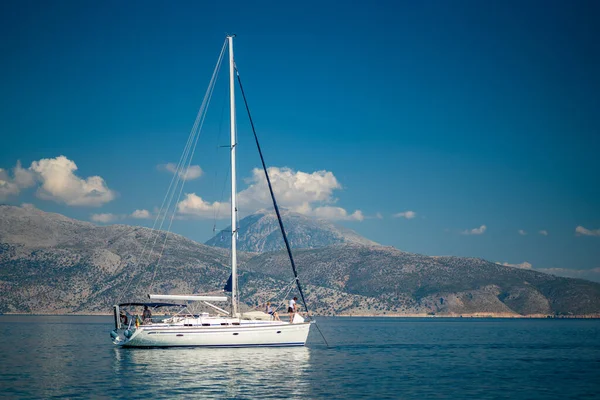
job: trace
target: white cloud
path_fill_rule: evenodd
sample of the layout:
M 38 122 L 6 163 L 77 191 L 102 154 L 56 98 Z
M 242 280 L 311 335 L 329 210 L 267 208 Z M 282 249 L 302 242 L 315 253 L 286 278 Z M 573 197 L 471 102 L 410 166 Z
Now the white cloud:
M 395 218 L 399 218 L 412 219 L 416 217 L 416 212 L 412 211 L 407 211 L 403 212 L 397 213 L 392 216 Z
M 91 216 L 91 220 L 96 222 L 107 223 L 108 223 L 116 220 L 120 218 L 117 215 L 109 213 L 102 213 L 98 214 L 92 214 Z
M 21 189 L 27 188 L 33 186 L 35 183 L 35 177 L 34 173 L 27 169 L 23 169 L 19 160 L 13 170 L 13 177 L 11 178 L 8 172 L 0 167 L 0 200 L 4 200 L 10 196 L 16 196 L 20 193 Z
M 338 201 L 333 195 L 334 191 L 343 188 L 332 172 L 322 170 L 309 173 L 293 170 L 289 168 L 270 167 L 268 170 L 271 182 L 277 201 L 280 206 L 302 214 L 333 220 L 350 220 L 361 221 L 365 219 L 361 210 L 350 212 L 340 207 L 330 206 Z M 254 168 L 252 172 L 252 176 L 245 181 L 249 184 L 247 189 L 240 192 L 238 197 L 239 207 L 251 211 L 270 206 L 271 200 L 263 169 Z
M 191 165 L 186 168 L 182 168 L 179 172 L 179 177 L 183 180 L 193 180 L 198 178 L 202 176 L 203 171 L 199 165 Z M 170 172 L 174 174 L 178 172 L 177 169 L 177 165 L 173 163 L 168 163 L 166 164 L 162 164 L 157 167 L 160 170 L 165 170 Z
M 518 233 L 523 236 L 528 234 L 527 233 L 527 232 L 521 229 L 517 231 L 519 232 Z
M 194 193 L 186 194 L 185 199 L 179 202 L 177 206 L 177 210 L 180 214 L 200 217 L 209 218 L 213 218 L 218 210 L 224 211 L 228 210 L 230 207 L 229 203 L 216 202 L 212 203 L 205 201 Z
M 36 193 L 40 198 L 70 205 L 81 206 L 99 206 L 105 203 L 112 201 L 116 196 L 115 192 L 109 189 L 106 185 L 104 179 L 98 176 L 94 176 L 83 179 L 73 174 L 77 169 L 76 164 L 64 156 L 60 156 L 52 159 L 43 159 L 33 162 L 29 170 L 36 172 L 39 180 L 42 184 Z
M 21 188 L 26 188 L 31 187 L 35 185 L 35 175 L 30 169 L 26 169 L 22 168 L 20 160 L 17 163 L 14 169 L 15 183 Z
M 288 168 L 270 167 L 268 170 L 272 186 L 278 201 L 282 207 L 293 209 L 300 209 L 311 203 L 319 202 L 334 203 L 336 199 L 332 198 L 333 190 L 342 188 L 332 172 L 325 171 L 318 171 L 311 173 L 307 173 L 300 171 L 296 172 Z M 256 168 L 252 170 L 252 176 L 245 181 L 250 184 L 248 188 L 239 193 L 239 203 L 244 206 L 260 208 L 270 204 L 271 200 L 263 170 Z
M 587 229 L 582 226 L 577 226 L 575 230 L 577 236 L 582 236 L 580 235 L 587 236 L 600 236 L 600 229 L 591 230 Z
M 379 212 L 378 211 L 375 215 L 375 218 L 378 219 L 383 219 L 383 215 Z
M 318 171 L 311 173 L 307 173 L 286 168 L 269 167 L 269 175 L 279 206 L 305 215 L 332 220 L 363 221 L 365 218 L 361 210 L 350 212 L 340 207 L 332 206 L 337 200 L 333 195 L 333 191 L 342 187 L 332 173 L 327 171 Z M 271 198 L 264 174 L 262 169 L 254 168 L 250 178 L 245 179 L 248 187 L 238 193 L 238 209 L 241 215 L 271 206 Z M 218 209 L 222 212 L 217 214 L 225 214 L 230 207 L 230 202 L 209 202 L 192 192 L 176 206 L 179 214 L 213 218 Z
M 132 218 L 141 219 L 147 219 L 151 217 L 151 215 L 149 211 L 144 209 L 141 210 L 137 209 L 130 215 Z
M 522 269 L 533 269 L 532 264 L 528 262 L 524 262 L 519 264 L 512 264 L 505 262 L 503 263 L 496 263 L 505 266 L 507 266 Z
M 539 234 L 544 236 L 548 236 L 548 231 L 546 230 L 539 230 L 538 232 Z
M 4 200 L 10 196 L 19 195 L 20 189 L 13 179 L 10 178 L 8 174 L 4 169 L 0 169 L 0 200 Z
M 348 214 L 347 211 L 342 208 L 338 207 L 326 206 L 318 207 L 305 214 L 307 214 L 319 218 L 331 220 L 345 220 L 362 221 L 364 220 L 364 216 L 360 210 L 358 210 L 351 214 Z
M 486 225 L 482 225 L 478 228 L 474 228 L 470 230 L 466 230 L 462 232 L 462 234 L 467 235 L 480 235 L 484 233 L 487 229 Z

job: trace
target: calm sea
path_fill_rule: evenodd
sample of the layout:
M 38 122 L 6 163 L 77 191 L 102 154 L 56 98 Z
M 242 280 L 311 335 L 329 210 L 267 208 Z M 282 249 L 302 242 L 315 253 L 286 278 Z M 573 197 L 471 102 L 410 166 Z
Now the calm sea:
M 408 399 L 451 398 L 468 399 L 535 399 L 600 398 L 600 320 L 461 319 L 361 318 L 318 318 L 318 324 L 329 341 L 329 349 L 324 345 L 313 326 L 306 348 L 226 349 L 183 348 L 163 349 L 117 349 L 110 343 L 111 317 L 67 316 L 6 316 L 0 316 L 0 398 L 225 398 L 248 399 L 278 398 L 337 399 L 341 398 Z

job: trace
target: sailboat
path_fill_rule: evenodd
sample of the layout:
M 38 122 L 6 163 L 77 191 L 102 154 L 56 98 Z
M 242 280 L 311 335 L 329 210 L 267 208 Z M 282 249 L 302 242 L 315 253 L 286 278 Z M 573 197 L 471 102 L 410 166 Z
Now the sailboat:
M 270 315 L 260 312 L 240 313 L 238 293 L 236 242 L 237 237 L 236 172 L 236 141 L 235 79 L 237 70 L 234 62 L 233 43 L 234 35 L 228 35 L 217 64 L 218 69 L 227 45 L 229 52 L 230 144 L 231 160 L 231 266 L 230 286 L 231 296 L 187 294 L 148 294 L 149 302 L 130 302 L 113 305 L 115 327 L 110 334 L 114 344 L 121 347 L 163 347 L 186 346 L 224 347 L 281 346 L 305 346 L 312 321 L 306 321 L 299 313 L 294 313 L 291 321 L 274 320 Z M 254 132 L 256 141 L 274 206 L 293 269 L 299 292 L 306 306 L 290 248 L 255 131 Z M 149 315 L 134 315 L 124 311 L 143 307 L 145 311 L 165 309 L 174 311 L 163 318 L 153 318 Z M 191 311 L 188 302 L 198 302 L 213 309 L 217 314 L 207 312 L 195 313 Z M 212 303 L 230 302 L 230 312 Z M 237 77 L 245 101 L 245 97 L 238 72 Z M 254 126 L 246 103 L 248 113 L 253 130 Z

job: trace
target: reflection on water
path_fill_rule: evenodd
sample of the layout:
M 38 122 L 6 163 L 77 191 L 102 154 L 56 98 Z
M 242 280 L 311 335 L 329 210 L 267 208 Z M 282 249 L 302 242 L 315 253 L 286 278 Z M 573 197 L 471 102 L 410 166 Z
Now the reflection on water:
M 363 398 L 392 399 L 455 398 L 477 400 L 515 397 L 539 400 L 597 398 L 600 391 L 600 320 L 481 320 L 467 319 L 323 318 L 318 321 L 332 347 L 326 348 L 314 330 L 309 336 L 307 347 L 287 348 L 209 349 L 205 348 L 131 349 L 116 348 L 110 341 L 109 333 L 113 325 L 112 317 L 58 316 L 0 316 L 0 398 L 14 399 L 87 398 L 143 399 L 150 398 L 174 399 L 187 398 L 251 399 L 273 398 L 308 399 L 333 399 Z
M 137 349 L 115 348 L 113 368 L 115 375 L 120 381 L 117 386 L 126 387 L 137 395 L 176 397 L 195 396 L 222 398 L 263 398 L 302 397 L 309 389 L 303 382 L 307 381 L 305 375 L 309 370 L 310 349 L 302 347 L 292 348 L 193 348 Z

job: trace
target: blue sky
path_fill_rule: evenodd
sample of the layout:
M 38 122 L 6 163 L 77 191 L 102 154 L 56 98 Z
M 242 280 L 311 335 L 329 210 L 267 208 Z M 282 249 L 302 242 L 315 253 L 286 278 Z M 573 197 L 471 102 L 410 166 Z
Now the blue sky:
M 38 208 L 90 221 L 93 214 L 112 214 L 112 222 L 151 225 L 153 221 L 129 217 L 136 210 L 152 210 L 160 205 L 172 175 L 164 165 L 178 161 L 227 32 L 236 34 L 236 61 L 242 76 L 269 166 L 277 167 L 283 189 L 286 175 L 301 188 L 289 193 L 307 201 L 289 205 L 313 214 L 323 213 L 377 242 L 411 252 L 438 255 L 474 256 L 512 264 L 530 263 L 535 269 L 590 270 L 600 268 L 600 99 L 600 58 L 598 17 L 600 8 L 596 2 L 497 2 L 455 1 L 338 3 L 334 2 L 201 4 L 197 2 L 23 2 L 4 2 L 0 6 L 0 84 L 0 169 L 0 202 L 11 204 L 32 203 Z M 221 195 L 228 150 L 216 150 L 217 143 L 227 144 L 227 120 L 222 118 L 227 96 L 215 94 L 194 165 L 202 167 L 203 175 L 186 183 L 186 193 L 197 193 L 208 205 L 229 200 Z M 251 187 L 252 168 L 260 166 L 246 122 L 240 122 L 239 189 Z M 183 217 L 175 222 L 174 230 L 201 242 L 212 236 L 213 218 Z M 70 189 L 63 193 L 55 186 L 58 179 L 71 179 Z M 217 85 L 225 95 L 224 78 Z M 248 200 L 247 209 L 259 204 Z M 23 170 L 14 171 L 19 160 Z M 228 224 L 220 219 L 218 229 Z

